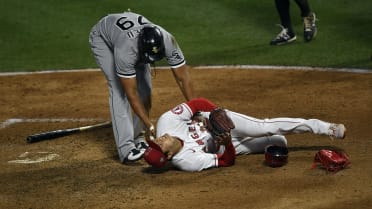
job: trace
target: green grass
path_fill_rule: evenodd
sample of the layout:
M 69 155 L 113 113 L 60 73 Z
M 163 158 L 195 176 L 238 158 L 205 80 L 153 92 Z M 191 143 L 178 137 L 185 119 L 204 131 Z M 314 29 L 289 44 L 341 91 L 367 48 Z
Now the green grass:
M 91 54 L 88 42 L 88 35 L 91 27 L 104 15 L 124 11 L 128 8 L 145 16 L 154 22 L 162 26 L 175 35 L 190 65 L 229 65 L 233 64 L 311 66 L 357 68 L 372 69 L 372 16 L 371 12 L 372 1 L 356 0 L 351 2 L 344 0 L 332 0 L 326 1 L 316 0 L 310 1 L 311 6 L 317 15 L 319 32 L 316 40 L 305 44 L 302 37 L 302 22 L 297 5 L 291 0 L 291 13 L 298 39 L 295 43 L 283 46 L 270 46 L 269 42 L 281 29 L 275 26 L 279 21 L 273 0 L 268 1 L 254 0 L 249 1 L 243 0 L 177 0 L 171 1 L 159 0 L 155 1 L 139 0 L 36 0 L 29 1 L 19 0 L 6 1 L 0 0 L 0 21 L 1 25 L 0 36 L 0 72 L 19 71 L 33 71 L 49 69 L 71 69 L 97 67 Z M 159 64 L 164 65 L 165 61 Z

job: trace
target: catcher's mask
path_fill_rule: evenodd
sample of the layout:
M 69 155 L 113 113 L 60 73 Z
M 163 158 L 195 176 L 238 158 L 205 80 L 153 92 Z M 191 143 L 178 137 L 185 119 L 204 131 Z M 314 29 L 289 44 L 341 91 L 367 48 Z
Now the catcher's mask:
M 272 167 L 280 167 L 284 165 L 288 162 L 288 151 L 287 147 L 283 146 L 274 145 L 270 145 L 265 148 L 265 160 L 266 164 Z
M 156 61 L 158 61 L 162 59 L 165 55 L 165 50 L 164 41 L 162 33 L 158 27 L 148 25 L 143 28 L 140 32 L 138 39 L 138 48 L 141 58 L 145 63 L 149 63 L 153 64 Z
M 147 140 L 147 142 L 149 146 L 146 150 L 144 154 L 144 158 L 147 163 L 154 167 L 159 168 L 164 167 L 167 162 L 168 161 L 166 156 L 162 151 L 161 149 L 157 144 L 150 140 Z

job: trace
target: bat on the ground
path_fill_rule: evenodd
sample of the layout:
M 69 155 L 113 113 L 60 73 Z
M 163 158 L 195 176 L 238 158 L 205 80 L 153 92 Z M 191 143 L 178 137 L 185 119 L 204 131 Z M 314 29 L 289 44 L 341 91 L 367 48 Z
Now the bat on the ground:
M 111 121 L 107 121 L 105 122 L 93 125 L 78 127 L 77 128 L 63 129 L 45 132 L 32 135 L 28 136 L 26 139 L 27 142 L 30 143 L 46 140 L 54 139 L 57 138 L 70 135 L 75 133 L 79 133 L 84 132 L 90 130 L 101 128 L 110 127 L 111 125 Z

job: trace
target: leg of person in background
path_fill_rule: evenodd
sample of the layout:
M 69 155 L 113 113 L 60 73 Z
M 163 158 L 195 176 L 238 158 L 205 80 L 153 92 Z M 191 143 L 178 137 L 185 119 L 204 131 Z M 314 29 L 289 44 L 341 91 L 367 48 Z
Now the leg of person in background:
M 276 9 L 277 9 L 280 18 L 282 31 L 269 43 L 272 45 L 281 45 L 292 42 L 296 40 L 296 36 L 293 29 L 291 21 L 290 12 L 290 4 L 289 0 L 275 0 Z
M 308 0 L 295 0 L 301 11 L 301 17 L 303 18 L 304 30 L 304 39 L 307 43 L 308 42 L 315 38 L 315 37 L 317 33 L 317 28 L 315 24 L 316 18 L 315 13 L 311 12 L 310 6 L 309 5 Z

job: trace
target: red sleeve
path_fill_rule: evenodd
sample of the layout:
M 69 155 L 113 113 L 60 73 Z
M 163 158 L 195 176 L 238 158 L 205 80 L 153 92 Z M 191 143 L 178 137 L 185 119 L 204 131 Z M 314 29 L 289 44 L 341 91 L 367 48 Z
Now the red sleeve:
M 190 107 L 191 111 L 192 109 L 193 114 L 197 112 L 198 111 L 209 112 L 218 107 L 210 101 L 206 99 L 201 97 L 202 98 L 196 98 L 191 100 L 185 103 Z
M 227 146 L 226 147 L 224 153 L 222 155 L 218 155 L 218 167 L 226 167 L 234 165 L 235 160 L 236 156 L 235 149 L 232 143 L 231 143 Z

